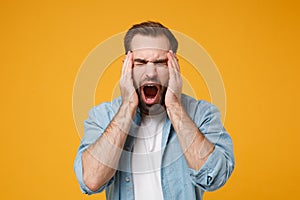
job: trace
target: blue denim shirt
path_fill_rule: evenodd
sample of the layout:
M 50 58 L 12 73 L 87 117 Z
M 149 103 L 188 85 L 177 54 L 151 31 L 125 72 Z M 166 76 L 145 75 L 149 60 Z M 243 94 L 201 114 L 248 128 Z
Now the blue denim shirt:
M 182 102 L 187 112 L 191 118 L 208 140 L 216 145 L 214 150 L 200 170 L 196 170 L 189 168 L 181 148 L 176 134 L 168 117 L 167 117 L 163 128 L 162 147 L 161 181 L 164 199 L 167 200 L 180 200 L 185 199 L 189 200 L 196 199 L 202 199 L 204 191 L 212 191 L 217 189 L 224 185 L 230 176 L 234 168 L 235 163 L 234 159 L 232 142 L 231 138 L 224 128 L 220 118 L 220 113 L 216 107 L 205 101 L 198 101 L 189 96 L 182 94 Z M 141 117 L 138 109 L 136 114 L 124 146 L 124 149 L 119 162 L 119 169 L 111 179 L 97 191 L 92 191 L 85 185 L 82 175 L 82 153 L 101 136 L 117 112 L 121 103 L 121 98 L 118 98 L 108 103 L 103 103 L 90 110 L 88 119 L 84 122 L 85 133 L 80 145 L 74 164 L 75 173 L 83 193 L 90 194 L 99 193 L 106 189 L 106 198 L 115 200 L 120 199 L 134 199 L 134 188 L 132 180 L 131 165 L 131 153 L 133 150 L 133 136 L 141 121 Z M 109 152 L 102 152 L 106 154 Z

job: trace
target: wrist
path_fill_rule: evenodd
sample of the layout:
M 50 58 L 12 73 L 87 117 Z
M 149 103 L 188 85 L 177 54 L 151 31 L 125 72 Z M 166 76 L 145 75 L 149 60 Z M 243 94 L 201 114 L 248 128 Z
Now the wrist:
M 182 102 L 174 102 L 172 103 L 164 105 L 166 106 L 167 113 L 168 112 L 170 112 L 179 111 L 183 109 L 183 107 L 181 103 Z
M 138 106 L 134 104 L 129 102 L 122 102 L 122 103 L 119 109 L 120 110 L 118 111 L 123 113 L 125 118 L 129 118 L 127 117 L 131 116 L 131 118 L 133 118 L 136 112 L 137 107 Z
M 171 109 L 176 108 L 174 109 L 182 107 L 181 96 L 179 95 L 172 95 L 174 96 L 169 96 L 167 97 L 166 95 L 165 99 L 165 103 L 166 109 Z
M 135 113 L 135 109 L 131 107 L 131 106 L 126 103 L 123 102 L 119 108 L 118 112 L 115 116 L 112 122 L 111 123 L 112 126 L 116 126 L 117 127 L 125 133 L 128 133 L 130 127 L 132 123 Z
M 188 131 L 190 127 L 188 126 L 184 126 L 191 123 L 191 120 L 184 107 L 182 104 L 174 104 L 174 105 L 167 108 L 166 107 L 167 113 L 173 126 L 176 131 L 176 132 L 181 133 Z
M 183 106 L 181 104 L 177 103 L 173 103 L 171 104 L 167 106 L 166 105 L 166 110 L 169 117 L 172 122 L 178 121 L 179 119 L 179 122 L 182 118 L 182 116 L 184 109 L 183 111 Z

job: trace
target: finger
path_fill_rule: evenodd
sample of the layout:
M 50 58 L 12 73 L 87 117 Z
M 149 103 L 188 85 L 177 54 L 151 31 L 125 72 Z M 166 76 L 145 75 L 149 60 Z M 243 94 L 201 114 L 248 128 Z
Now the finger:
M 182 79 L 180 71 L 180 68 L 177 57 L 176 56 L 172 51 L 170 51 L 171 61 L 172 64 L 174 68 L 173 67 L 174 71 L 175 75 L 174 74 L 176 81 L 181 81 Z
M 167 54 L 168 62 L 167 63 L 169 68 L 174 68 L 174 64 L 171 52 L 168 52 Z
M 127 61 L 125 69 L 125 74 L 131 74 L 132 73 L 133 61 L 133 56 L 132 52 L 129 52 L 128 54 Z
M 127 54 L 123 63 L 122 70 L 122 76 L 123 76 L 127 73 L 128 69 L 128 67 L 129 67 L 131 66 L 127 66 L 131 64 L 129 63 L 132 58 L 132 56 L 130 59 L 131 54 L 130 50 Z M 132 65 L 132 62 L 131 63 Z
M 182 80 L 181 75 L 179 71 L 179 65 L 177 61 L 177 59 L 175 55 L 172 51 L 169 51 L 167 55 L 168 59 L 169 77 L 169 81 L 168 90 L 174 95 L 179 97 L 181 93 L 182 85 Z
M 128 59 L 128 53 L 127 53 L 123 61 L 122 70 L 121 76 L 124 76 L 125 72 L 125 69 L 127 65 Z
M 180 74 L 176 65 L 177 65 L 175 61 L 175 59 L 171 52 L 169 52 L 167 56 L 168 56 L 168 61 L 169 75 L 171 80 L 173 79 L 177 81 L 178 81 L 179 78 L 180 80 Z
M 174 65 L 172 59 L 171 53 L 169 51 L 167 54 L 168 62 L 167 63 L 169 71 L 169 75 L 170 77 L 173 76 L 173 71 Z
M 172 59 L 172 63 L 176 70 L 179 71 L 180 71 L 179 63 L 178 62 L 178 57 L 177 59 L 176 54 L 173 53 L 171 49 L 170 51 L 171 59 Z
M 174 57 L 171 51 L 170 53 L 169 51 L 168 56 L 168 61 L 171 61 L 168 63 L 170 63 L 169 67 L 176 69 L 176 64 L 174 60 Z

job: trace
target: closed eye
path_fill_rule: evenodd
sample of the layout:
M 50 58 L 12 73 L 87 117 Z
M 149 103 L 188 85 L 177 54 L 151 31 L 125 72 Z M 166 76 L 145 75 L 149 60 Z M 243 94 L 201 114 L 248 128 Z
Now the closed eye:
M 153 64 L 163 65 L 167 65 L 168 59 L 161 59 L 154 61 Z
M 149 62 L 143 59 L 134 59 L 134 65 L 139 66 L 140 65 L 144 65 L 148 63 Z
M 154 65 L 161 66 L 167 66 L 168 59 L 159 59 L 152 62 L 150 61 L 144 60 L 146 59 L 142 59 L 136 58 L 138 59 L 134 59 L 134 66 L 140 66 L 145 65 L 149 62 L 153 63 Z

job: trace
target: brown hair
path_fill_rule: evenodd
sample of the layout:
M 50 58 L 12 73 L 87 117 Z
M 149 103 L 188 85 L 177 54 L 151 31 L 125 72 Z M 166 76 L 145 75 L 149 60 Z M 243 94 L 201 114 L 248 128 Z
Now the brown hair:
M 154 36 L 152 37 L 161 36 L 166 36 L 169 41 L 171 50 L 175 53 L 177 52 L 178 44 L 177 40 L 176 39 L 170 30 L 160 23 L 151 21 L 146 21 L 148 22 L 141 22 L 143 23 L 133 25 L 127 32 L 124 38 L 124 42 L 125 52 L 127 52 L 131 50 L 131 42 L 134 36 L 138 34 L 145 36 Z

